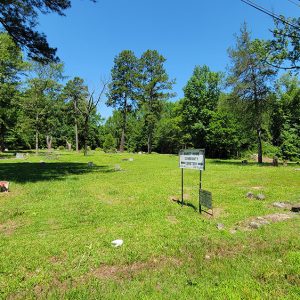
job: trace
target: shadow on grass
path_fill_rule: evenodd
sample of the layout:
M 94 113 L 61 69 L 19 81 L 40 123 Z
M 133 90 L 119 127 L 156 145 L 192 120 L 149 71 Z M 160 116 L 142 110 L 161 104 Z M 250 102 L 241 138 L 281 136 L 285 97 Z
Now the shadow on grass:
M 114 172 L 114 170 L 108 166 L 98 166 L 88 167 L 87 163 L 55 162 L 44 163 L 32 162 L 24 162 L 20 163 L 9 163 L 0 165 L 0 181 L 11 181 L 20 183 L 33 182 L 43 181 L 58 180 L 63 180 L 66 176 L 71 175 L 81 175 L 89 173 L 99 172 L 104 173 L 110 172 Z
M 197 207 L 193 204 L 192 203 L 183 201 L 183 204 L 181 200 L 173 200 L 173 201 L 181 206 L 185 206 L 193 208 L 196 212 L 197 211 Z
M 242 163 L 242 161 L 223 160 L 220 159 L 211 159 L 210 162 L 212 164 L 224 164 L 240 166 L 251 166 L 255 165 L 260 166 L 273 166 L 273 164 L 268 162 L 264 162 L 261 164 L 256 163 L 258 162 L 251 161 L 247 163 Z

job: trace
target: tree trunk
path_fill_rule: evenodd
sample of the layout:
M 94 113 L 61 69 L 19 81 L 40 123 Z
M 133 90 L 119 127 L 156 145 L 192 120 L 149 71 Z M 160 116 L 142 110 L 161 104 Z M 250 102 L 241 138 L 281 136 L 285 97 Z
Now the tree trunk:
M 79 152 L 79 148 L 78 135 L 78 127 L 77 114 L 78 110 L 77 105 L 77 99 L 75 99 L 74 103 L 75 119 L 75 138 L 76 148 L 76 152 Z
M 38 155 L 39 139 L 38 123 L 38 113 L 36 116 L 36 121 L 35 128 L 36 126 L 35 135 L 35 151 L 36 155 Z
M 125 130 L 126 129 L 122 128 L 121 138 L 120 142 L 120 146 L 119 150 L 120 152 L 124 152 L 125 138 Z
M 87 147 L 88 129 L 88 125 L 89 119 L 87 116 L 85 120 L 85 124 L 84 128 L 85 128 L 83 137 L 84 139 L 84 156 L 87 156 L 88 152 Z
M 258 146 L 258 163 L 262 164 L 260 163 L 264 162 L 262 160 L 262 146 L 261 133 L 261 129 L 259 129 L 261 128 L 257 129 Z
M 49 152 L 51 151 L 52 147 L 52 136 L 47 135 L 46 138 L 47 148 Z
M 75 137 L 76 147 L 76 151 L 79 152 L 79 148 L 78 135 L 78 131 L 77 118 L 75 121 Z
M 72 144 L 67 141 L 66 142 L 66 143 L 68 151 L 71 151 L 72 149 Z
M 123 115 L 122 134 L 121 132 L 121 134 L 120 149 L 119 147 L 120 152 L 124 152 L 125 144 L 126 125 L 127 119 L 127 100 L 125 99 Z
M 4 152 L 5 150 L 4 134 L 4 127 L 0 126 L 0 152 Z
M 148 154 L 151 154 L 152 150 L 152 133 L 149 133 L 148 136 Z

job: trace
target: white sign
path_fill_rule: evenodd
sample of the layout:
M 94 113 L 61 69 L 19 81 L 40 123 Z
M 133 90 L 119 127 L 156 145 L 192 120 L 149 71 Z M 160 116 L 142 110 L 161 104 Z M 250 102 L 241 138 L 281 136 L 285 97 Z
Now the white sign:
M 187 169 L 191 169 L 204 170 L 205 168 L 205 153 L 204 149 L 184 149 L 179 151 L 179 167 L 182 168 Z

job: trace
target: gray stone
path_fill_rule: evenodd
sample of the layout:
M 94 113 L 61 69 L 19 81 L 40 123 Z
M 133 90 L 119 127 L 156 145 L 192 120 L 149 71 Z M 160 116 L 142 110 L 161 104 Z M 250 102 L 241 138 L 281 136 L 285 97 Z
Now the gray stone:
M 281 208 L 285 208 L 286 206 L 286 204 L 282 202 L 275 202 L 272 204 L 274 207 Z
M 219 230 L 223 230 L 225 228 L 224 224 L 220 223 L 217 224 L 217 229 Z
M 265 198 L 266 198 L 264 194 L 258 194 L 256 197 L 257 200 L 265 200 Z
M 24 159 L 25 157 L 26 156 L 22 153 L 16 153 L 16 159 Z
M 134 159 L 133 158 L 129 158 L 129 160 L 131 163 Z
M 257 229 L 262 226 L 261 225 L 261 224 L 257 222 L 250 222 L 249 227 L 253 229 Z
M 117 171 L 121 171 L 122 170 L 120 165 L 116 164 L 114 167 L 114 170 Z
M 261 225 L 269 225 L 270 223 L 270 222 L 264 219 L 262 220 L 260 220 L 259 223 Z
M 246 195 L 247 198 L 252 199 L 256 196 L 251 192 L 248 192 Z

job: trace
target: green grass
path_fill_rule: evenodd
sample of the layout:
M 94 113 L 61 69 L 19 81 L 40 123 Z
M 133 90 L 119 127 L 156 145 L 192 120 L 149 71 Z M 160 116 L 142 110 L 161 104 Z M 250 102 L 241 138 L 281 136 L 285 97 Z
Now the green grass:
M 93 153 L 86 158 L 81 154 L 62 152 L 54 159 L 31 156 L 26 160 L 16 160 L 7 155 L 0 162 L 0 180 L 11 181 L 10 194 L 0 193 L 0 299 L 8 299 L 187 299 L 296 299 L 300 297 L 300 219 L 297 213 L 289 220 L 264 226 L 256 230 L 238 230 L 234 235 L 230 231 L 238 224 L 253 217 L 284 211 L 271 205 L 274 201 L 300 202 L 300 171 L 296 171 L 297 165 L 276 168 L 268 165 L 259 166 L 255 164 L 242 165 L 236 161 L 224 161 L 208 160 L 203 176 L 203 188 L 212 192 L 215 217 L 200 215 L 192 206 L 198 207 L 198 192 L 199 172 L 191 170 L 185 170 L 185 187 L 186 201 L 189 205 L 182 206 L 169 199 L 173 196 L 181 197 L 181 173 L 178 167 L 178 157 L 170 155 L 146 155 Z M 249 191 L 266 194 L 266 201 L 249 200 L 244 195 Z M 112 248 L 111 240 L 122 238 L 125 242 L 121 248 Z M 225 230 L 217 230 L 217 223 L 225 224 Z M 115 164 L 121 165 L 122 171 L 114 171 Z M 86 165 L 93 160 L 95 167 L 90 168 Z M 132 162 L 121 159 L 134 157 Z

